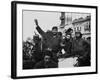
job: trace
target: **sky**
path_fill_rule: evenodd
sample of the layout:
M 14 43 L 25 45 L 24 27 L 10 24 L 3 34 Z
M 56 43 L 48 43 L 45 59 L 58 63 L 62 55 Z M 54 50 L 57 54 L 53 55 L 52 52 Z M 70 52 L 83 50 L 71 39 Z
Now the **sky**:
M 38 33 L 36 29 L 35 30 L 36 26 L 34 22 L 34 19 L 37 19 L 40 27 L 41 27 L 44 31 L 51 30 L 53 26 L 59 26 L 60 25 L 60 21 L 59 16 L 61 15 L 59 11 L 59 13 L 55 12 L 44 12 L 30 11 L 23 11 L 23 40 L 26 40 L 28 38 L 26 37 L 31 37 L 31 39 L 34 34 L 34 30 L 37 34 Z
M 23 13 L 23 40 L 26 41 L 28 37 L 29 39 L 29 37 L 32 38 L 34 34 L 34 30 L 38 35 L 37 29 L 36 31 L 36 26 L 34 20 L 35 19 L 37 19 L 40 27 L 45 31 L 50 30 L 51 30 L 53 26 L 59 26 L 61 21 L 60 20 L 61 13 L 59 12 L 53 12 L 39 11 L 24 10 Z M 77 13 L 73 13 L 71 14 L 72 16 L 72 20 L 82 17 L 85 17 L 90 14 L 81 14 Z M 65 13 L 66 17 L 68 15 L 70 15 L 70 13 Z

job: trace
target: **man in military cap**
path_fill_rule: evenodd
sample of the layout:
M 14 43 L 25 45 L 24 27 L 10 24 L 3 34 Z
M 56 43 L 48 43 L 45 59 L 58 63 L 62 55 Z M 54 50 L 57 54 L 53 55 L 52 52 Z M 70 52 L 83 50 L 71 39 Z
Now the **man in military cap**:
M 75 39 L 73 40 L 72 47 L 72 52 L 73 54 L 78 56 L 78 66 L 90 66 L 90 46 L 88 42 L 82 38 L 82 33 L 80 32 L 75 32 Z
M 43 52 L 44 56 L 43 60 L 39 61 L 41 62 L 35 63 L 37 64 L 33 67 L 36 69 L 47 68 L 57 68 L 58 66 L 58 64 L 52 60 L 52 58 L 53 56 L 51 51 L 46 50 L 45 52 L 44 50 L 44 54 Z
M 43 38 L 42 42 L 43 46 L 43 51 L 48 49 L 52 51 L 53 55 L 54 58 L 56 62 L 58 62 L 57 58 L 57 54 L 60 50 L 61 34 L 62 33 L 58 32 L 58 27 L 56 26 L 55 25 L 52 29 L 52 31 L 44 32 L 40 27 L 38 24 L 38 22 L 36 18 L 35 20 L 36 28 L 39 33 L 42 37 Z

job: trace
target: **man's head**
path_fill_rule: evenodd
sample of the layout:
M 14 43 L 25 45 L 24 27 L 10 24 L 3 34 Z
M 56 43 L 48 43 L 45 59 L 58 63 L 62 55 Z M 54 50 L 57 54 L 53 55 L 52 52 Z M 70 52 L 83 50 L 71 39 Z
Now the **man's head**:
M 35 35 L 33 36 L 33 40 L 36 44 L 37 43 L 40 41 L 39 35 Z
M 91 42 L 91 37 L 88 37 L 87 40 L 89 42 Z
M 71 35 L 73 33 L 73 29 L 70 28 L 65 31 L 66 35 L 69 34 Z
M 58 32 L 58 27 L 56 26 L 55 25 L 52 29 L 52 31 L 54 34 Z
M 77 38 L 82 38 L 82 33 L 80 32 L 75 32 L 76 39 Z
M 44 59 L 45 62 L 49 62 L 50 60 L 50 56 L 46 55 L 45 54 Z
M 45 62 L 49 62 L 51 60 L 52 56 L 52 52 L 47 50 L 44 52 L 44 60 Z

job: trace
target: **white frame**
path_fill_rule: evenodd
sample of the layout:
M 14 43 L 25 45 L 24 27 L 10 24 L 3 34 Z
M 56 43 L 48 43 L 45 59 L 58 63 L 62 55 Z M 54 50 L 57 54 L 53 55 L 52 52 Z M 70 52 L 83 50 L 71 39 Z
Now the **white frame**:
M 45 5 L 41 3 L 35 3 L 27 2 L 29 3 L 25 2 L 27 3 L 23 2 L 13 2 L 13 4 L 16 3 L 16 15 L 17 13 L 16 17 L 17 27 L 16 25 L 17 33 L 16 31 L 17 35 L 16 37 L 17 41 L 17 49 L 16 58 L 17 56 L 16 61 L 16 77 L 23 77 L 34 76 L 32 77 L 37 76 L 52 75 L 67 74 L 65 75 L 72 74 L 87 73 L 97 72 L 97 63 L 96 58 L 97 60 L 96 45 L 96 26 L 97 28 L 96 23 L 96 7 L 82 6 L 68 5 L 70 6 L 66 5 L 66 6 L 62 4 L 63 5 L 57 4 L 51 6 L 50 4 Z M 44 11 L 50 11 L 54 12 L 52 11 L 67 12 L 74 12 L 89 13 L 91 14 L 91 45 L 92 43 L 91 48 L 91 66 L 89 67 L 81 67 L 69 68 L 65 68 L 49 69 L 37 69 L 33 70 L 35 69 L 29 70 L 23 70 L 22 65 L 22 25 L 23 27 L 22 22 L 22 11 L 25 10 L 35 10 L 39 11 L 37 10 L 41 11 L 39 10 Z

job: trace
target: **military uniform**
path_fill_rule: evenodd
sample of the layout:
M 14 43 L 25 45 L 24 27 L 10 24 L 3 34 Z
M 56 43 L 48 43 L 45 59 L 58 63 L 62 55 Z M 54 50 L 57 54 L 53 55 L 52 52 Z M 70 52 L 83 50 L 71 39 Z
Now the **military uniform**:
M 53 56 L 55 61 L 58 62 L 57 57 L 57 52 L 59 52 L 61 48 L 60 45 L 61 40 L 61 36 L 59 36 L 59 31 L 57 34 L 53 34 L 53 32 L 52 31 L 46 32 L 44 32 L 38 25 L 36 28 L 37 30 L 41 35 L 43 39 L 42 42 L 42 49 L 43 51 L 48 49 L 49 48 L 52 52 L 54 56 Z
M 90 44 L 89 46 L 88 42 L 81 38 L 73 40 L 72 49 L 73 56 L 74 55 L 78 55 L 78 66 L 90 66 Z

